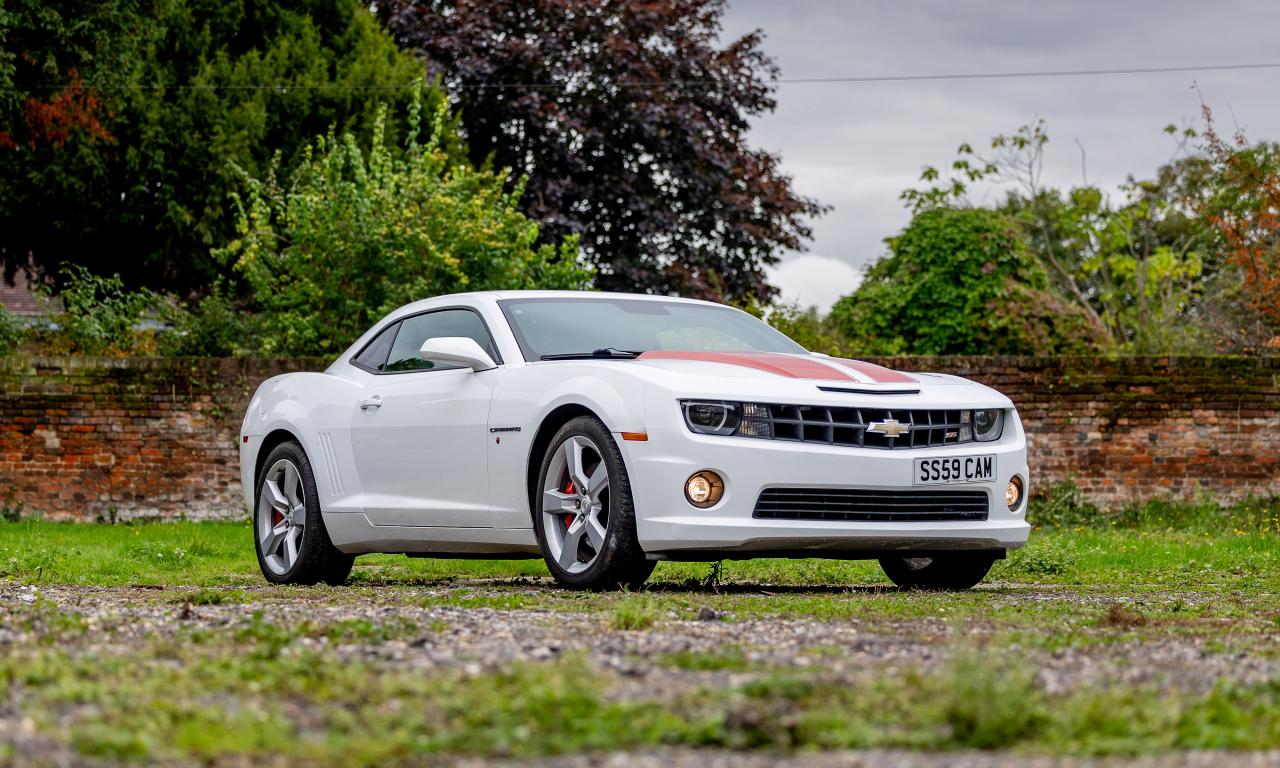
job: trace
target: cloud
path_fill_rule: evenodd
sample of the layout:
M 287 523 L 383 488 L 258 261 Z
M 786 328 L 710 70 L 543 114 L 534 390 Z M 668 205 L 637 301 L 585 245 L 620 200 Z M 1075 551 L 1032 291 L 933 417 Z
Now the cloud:
M 786 303 L 795 303 L 804 308 L 816 305 L 823 312 L 827 312 L 837 299 L 854 291 L 862 280 L 861 271 L 845 261 L 812 254 L 802 254 L 791 257 L 776 267 L 769 269 L 769 276 L 772 283 L 780 289 L 781 300 Z
M 1148 176 L 1170 158 L 1174 145 L 1160 130 L 1166 123 L 1197 122 L 1200 107 L 1193 81 L 1217 112 L 1224 127 L 1231 128 L 1231 111 L 1253 139 L 1280 139 L 1280 100 L 1274 99 L 1276 70 L 1036 79 L 855 84 L 780 84 L 777 93 L 778 109 L 754 123 L 751 142 L 781 155 L 783 170 L 793 176 L 797 190 L 834 207 L 814 224 L 813 256 L 791 255 L 776 273 L 784 292 L 802 292 L 821 307 L 838 293 L 824 288 L 849 282 L 851 272 L 884 253 L 883 239 L 901 229 L 909 217 L 896 197 L 916 180 L 923 166 L 949 163 L 961 141 L 980 147 L 991 137 L 1043 116 L 1052 135 L 1046 159 L 1046 181 L 1059 186 L 1081 183 L 1081 156 L 1074 140 L 1083 144 L 1089 182 L 1112 188 L 1130 175 Z M 1023 0 L 864 0 L 854 3 L 831 0 L 731 0 L 725 18 L 725 39 L 759 28 L 765 31 L 764 49 L 780 64 L 783 78 L 1144 67 L 1278 61 L 1273 32 L 1280 27 L 1280 4 L 1271 0 L 1124 0 L 1074 0 L 1070 3 L 1034 3 Z M 988 199 L 1002 197 L 1002 189 L 985 189 Z

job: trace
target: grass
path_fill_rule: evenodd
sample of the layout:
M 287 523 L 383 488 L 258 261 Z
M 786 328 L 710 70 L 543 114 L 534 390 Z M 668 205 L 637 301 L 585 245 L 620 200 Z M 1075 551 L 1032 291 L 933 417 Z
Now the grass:
M 609 620 L 609 624 L 612 629 L 624 631 L 638 631 L 650 628 L 657 622 L 660 616 L 660 611 L 657 599 L 649 594 L 627 594 L 621 599 L 615 602 Z
M 242 523 L 80 525 L 26 521 L 0 523 L 0 585 L 120 587 L 131 605 L 173 617 L 196 611 L 222 618 L 198 625 L 166 620 L 142 631 L 128 626 L 129 615 L 92 619 L 68 601 L 0 602 L 0 708 L 29 718 L 33 729 L 87 760 L 257 763 L 281 756 L 320 766 L 411 762 L 423 755 L 539 756 L 667 745 L 789 751 L 845 748 L 986 749 L 1061 755 L 1158 754 L 1179 749 L 1280 749 L 1280 680 L 1181 688 L 1154 682 L 1050 690 L 1038 681 L 1037 655 L 1068 648 L 1080 652 L 1179 638 L 1206 652 L 1280 658 L 1280 526 L 1276 502 L 1251 502 L 1226 511 L 1205 505 L 1151 505 L 1109 515 L 1057 498 L 1032 510 L 1043 522 L 1028 546 L 996 564 L 985 587 L 965 593 L 900 592 L 889 585 L 874 562 L 775 560 L 727 562 L 712 580 L 709 565 L 662 563 L 642 593 L 587 593 L 550 588 L 541 562 L 431 560 L 386 556 L 362 557 L 347 587 L 268 587 L 257 572 L 249 526 Z M 799 648 L 807 666 L 776 666 L 769 648 L 734 642 L 708 650 L 667 649 L 648 660 L 685 685 L 649 699 L 624 670 L 572 651 L 543 661 L 506 661 L 493 668 L 407 668 L 396 658 L 351 649 L 426 646 L 452 630 L 450 610 L 545 612 L 550 627 L 559 611 L 588 615 L 590 625 L 619 649 L 647 647 L 657 633 L 702 614 L 729 625 L 774 617 L 850 624 L 859 637 L 906 638 L 931 645 L 949 661 L 935 666 L 848 664 L 850 649 L 834 645 Z M 376 606 L 355 619 L 317 610 L 292 623 L 277 622 L 272 606 L 347 604 Z
M 1220 685 L 1207 692 L 1172 695 L 1154 686 L 1081 688 L 1065 694 L 1047 694 L 1034 683 L 1034 670 L 1017 662 L 998 666 L 978 657 L 961 656 L 935 675 L 893 669 L 842 681 L 786 671 L 766 674 L 727 688 L 698 688 L 669 700 L 610 697 L 619 680 L 611 670 L 586 668 L 584 657 L 573 655 L 546 663 L 516 663 L 495 674 L 478 676 L 454 670 L 408 675 L 392 666 L 340 661 L 331 651 L 297 648 L 292 630 L 257 626 L 253 652 L 174 641 L 153 641 L 135 654 L 78 657 L 56 648 L 20 649 L 0 662 L 0 684 L 41 731 L 64 733 L 81 756 L 113 760 L 204 761 L 239 756 L 253 760 L 283 754 L 311 765 L 366 765 L 401 762 L 426 753 L 531 756 L 668 745 L 779 750 L 867 748 L 955 749 L 1013 749 L 1031 752 L 1086 755 L 1157 753 L 1177 749 L 1259 749 L 1280 746 L 1280 684 Z

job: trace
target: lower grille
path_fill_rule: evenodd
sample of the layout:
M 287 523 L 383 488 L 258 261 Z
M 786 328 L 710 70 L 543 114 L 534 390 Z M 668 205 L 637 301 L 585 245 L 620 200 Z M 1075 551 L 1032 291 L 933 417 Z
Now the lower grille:
M 988 517 L 988 495 L 981 491 L 915 491 L 805 488 L 769 488 L 762 491 L 756 503 L 753 517 L 767 519 L 854 521 L 985 521 Z

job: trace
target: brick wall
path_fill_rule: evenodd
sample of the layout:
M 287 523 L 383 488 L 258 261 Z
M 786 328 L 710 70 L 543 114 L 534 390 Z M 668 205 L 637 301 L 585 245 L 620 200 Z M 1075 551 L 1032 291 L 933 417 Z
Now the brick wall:
M 53 518 L 234 517 L 241 514 L 236 434 L 245 405 L 258 381 L 285 371 L 322 369 L 318 360 L 0 358 L 0 506 L 16 506 Z M 899 369 L 943 371 L 983 381 L 1007 393 L 1018 406 L 1030 437 L 1033 480 L 1040 487 L 1070 478 L 1093 500 L 1109 507 L 1151 497 L 1190 499 L 1208 493 L 1224 503 L 1253 495 L 1280 495 L 1280 359 L 1212 358 L 946 358 L 886 358 L 876 361 Z
M 245 407 L 259 381 L 281 372 L 320 369 L 325 363 L 303 360 L 195 359 L 118 359 L 68 358 L 0 358 L 0 505 L 11 508 L 20 503 L 26 513 L 40 513 L 49 518 L 82 519 L 156 517 L 198 519 L 235 517 L 242 514 L 236 440 Z
M 947 357 L 881 359 L 879 363 L 904 370 L 930 370 L 951 373 L 983 382 L 1007 394 L 1017 406 L 1029 438 L 1032 479 L 1041 491 L 1053 483 L 1071 478 L 1092 501 L 1111 508 L 1151 497 L 1191 500 L 1208 493 L 1224 504 L 1253 496 L 1280 495 L 1280 358 L 1065 358 Z

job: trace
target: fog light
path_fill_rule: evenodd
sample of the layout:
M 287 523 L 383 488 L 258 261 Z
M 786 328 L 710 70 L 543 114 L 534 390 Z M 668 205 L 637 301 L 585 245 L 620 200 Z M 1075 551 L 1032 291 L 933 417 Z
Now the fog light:
M 1014 475 L 1007 484 L 1005 501 L 1010 511 L 1014 511 L 1019 508 L 1023 497 L 1024 489 L 1023 481 L 1020 476 Z
M 692 475 L 687 481 L 685 487 L 685 494 L 688 501 L 695 507 L 705 508 L 715 505 L 723 496 L 724 484 L 722 478 L 714 472 L 707 470 L 703 470 Z

